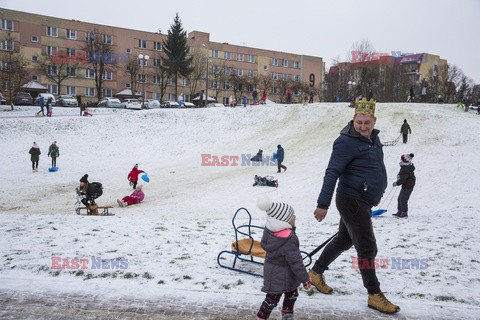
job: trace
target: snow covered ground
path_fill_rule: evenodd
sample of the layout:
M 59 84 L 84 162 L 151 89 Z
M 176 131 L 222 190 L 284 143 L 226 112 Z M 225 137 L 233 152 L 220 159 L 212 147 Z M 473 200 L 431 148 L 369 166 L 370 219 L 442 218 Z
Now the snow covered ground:
M 60 288 L 82 292 L 94 291 L 108 298 L 121 294 L 142 298 L 171 295 L 192 299 L 237 301 L 259 306 L 264 297 L 260 290 L 263 279 L 217 267 L 216 256 L 222 250 L 229 249 L 234 236 L 231 220 L 236 209 L 244 207 L 250 211 L 256 224 L 264 224 L 265 214 L 255 207 L 259 194 L 268 194 L 272 200 L 287 202 L 295 208 L 298 234 L 303 250 L 310 251 L 336 232 L 339 216 L 334 205 L 322 223 L 316 222 L 313 215 L 333 141 L 354 113 L 343 103 L 317 104 L 304 105 L 195 109 L 163 109 L 142 111 L 93 109 L 93 117 L 79 117 L 79 108 L 54 108 L 54 117 L 33 117 L 38 108 L 16 107 L 14 112 L 3 106 L 0 110 L 0 174 L 3 186 L 0 190 L 0 290 L 43 292 Z M 377 125 L 383 142 L 395 140 L 405 117 L 413 130 L 408 143 L 383 148 L 390 183 L 381 204 L 389 212 L 373 220 L 380 259 L 389 259 L 388 268 L 377 270 L 381 285 L 388 298 L 402 308 L 399 317 L 449 318 L 453 310 L 458 319 L 480 319 L 480 239 L 478 218 L 480 214 L 479 181 L 480 117 L 473 112 L 465 113 L 452 105 L 408 104 L 378 104 L 377 108 Z M 367 309 L 365 293 L 358 270 L 352 270 L 351 258 L 356 252 L 352 249 L 338 258 L 324 276 L 336 292 L 329 297 L 319 294 L 299 297 L 298 306 L 329 304 L 337 309 Z M 409 203 L 409 218 L 399 220 L 390 215 L 396 211 L 396 195 L 390 186 L 397 176 L 400 154 L 415 153 L 417 184 Z M 275 151 L 278 143 L 284 147 L 287 171 L 277 175 L 275 166 L 202 166 L 202 154 L 236 156 L 255 154 L 260 147 L 269 156 Z M 84 173 L 104 185 L 104 195 L 97 200 L 98 205 L 114 205 L 115 217 L 77 216 L 74 211 L 75 189 Z M 119 209 L 115 200 L 131 193 L 126 176 L 135 163 L 150 176 L 150 183 L 144 183 L 145 199 L 141 204 Z M 89 259 L 88 269 L 52 269 L 52 257 Z M 104 259 L 128 259 L 128 269 L 92 269 L 92 257 Z M 48 145 L 55 140 L 60 148 L 59 172 L 49 173 Z M 272 175 L 279 179 L 279 188 L 252 187 L 254 174 Z M 38 173 L 32 173 L 29 150 L 34 140 L 38 143 L 42 151 Z M 407 269 L 394 264 L 394 260 L 417 259 L 427 263 L 421 268 Z M 258 273 L 262 268 L 252 267 Z

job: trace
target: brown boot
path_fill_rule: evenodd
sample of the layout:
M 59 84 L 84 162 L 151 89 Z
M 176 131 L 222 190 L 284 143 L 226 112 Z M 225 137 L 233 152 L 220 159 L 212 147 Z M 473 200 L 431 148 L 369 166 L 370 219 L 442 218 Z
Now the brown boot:
M 98 205 L 94 204 L 95 205 L 91 205 L 89 210 L 90 210 L 91 215 L 96 215 L 100 214 L 98 212 Z
M 391 303 L 384 295 L 383 293 L 379 293 L 375 294 L 368 294 L 368 307 L 375 309 L 383 313 L 392 314 L 397 312 L 400 311 L 400 307 Z
M 333 291 L 333 289 L 325 283 L 325 280 L 323 274 L 318 274 L 314 272 L 310 269 L 308 273 L 309 274 L 311 281 L 312 284 L 316 287 L 319 292 L 326 294 L 331 294 Z

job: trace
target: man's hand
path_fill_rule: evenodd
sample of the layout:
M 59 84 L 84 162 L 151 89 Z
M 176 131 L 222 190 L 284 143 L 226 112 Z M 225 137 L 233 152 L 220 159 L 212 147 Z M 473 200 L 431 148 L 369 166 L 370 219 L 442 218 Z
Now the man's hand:
M 315 211 L 314 212 L 314 216 L 316 220 L 320 222 L 326 217 L 328 209 L 318 208 L 317 207 Z

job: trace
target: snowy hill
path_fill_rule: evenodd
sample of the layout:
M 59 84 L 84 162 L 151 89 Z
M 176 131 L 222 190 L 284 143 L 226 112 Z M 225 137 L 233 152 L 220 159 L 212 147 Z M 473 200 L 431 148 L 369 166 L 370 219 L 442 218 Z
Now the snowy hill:
M 228 248 L 234 239 L 231 220 L 236 208 L 247 207 L 257 224 L 262 224 L 265 216 L 255 205 L 258 195 L 266 193 L 275 201 L 287 202 L 295 208 L 298 234 L 302 249 L 310 251 L 336 231 L 339 216 L 334 205 L 323 223 L 316 223 L 313 214 L 333 142 L 354 112 L 343 103 L 322 104 L 177 110 L 147 110 L 143 111 L 94 109 L 92 117 L 80 117 L 78 109 L 55 108 L 53 118 L 32 117 L 37 108 L 17 107 L 13 112 L 4 107 L 0 110 L 0 175 L 4 183 L 0 193 L 0 250 L 0 289 L 30 290 L 31 284 L 35 282 L 37 290 L 48 290 L 67 282 L 77 290 L 88 290 L 92 284 L 108 297 L 116 289 L 134 292 L 136 296 L 153 296 L 157 293 L 190 296 L 194 292 L 219 292 L 233 301 L 239 297 L 256 306 L 262 302 L 261 279 L 220 268 L 216 264 L 217 253 Z M 381 204 L 389 212 L 373 221 L 379 250 L 377 258 L 426 259 L 429 267 L 422 269 L 383 269 L 378 271 L 378 277 L 388 298 L 402 308 L 401 315 L 411 318 L 429 316 L 429 310 L 436 310 L 439 318 L 448 318 L 452 313 L 461 318 L 480 318 L 480 272 L 478 217 L 480 213 L 479 184 L 480 115 L 462 112 L 453 105 L 405 104 L 379 104 L 377 108 L 377 124 L 382 142 L 396 140 L 403 119 L 407 119 L 412 129 L 408 144 L 399 143 L 384 149 L 389 185 Z M 114 217 L 77 216 L 74 212 L 75 195 L 74 190 L 83 174 L 88 173 L 90 181 L 100 181 L 104 187 L 104 194 L 96 201 L 101 205 L 115 205 L 117 199 L 131 193 L 126 176 L 135 163 L 150 176 L 151 183 L 144 183 L 145 199 L 143 203 L 125 208 L 114 207 Z M 326 303 L 348 310 L 345 300 L 367 313 L 366 296 L 358 270 L 351 270 L 351 257 L 356 255 L 352 248 L 336 260 L 324 276 L 337 294 L 327 297 L 318 293 L 310 297 L 302 295 L 297 304 L 304 307 Z M 396 178 L 400 156 L 405 153 L 415 153 L 417 184 L 409 203 L 409 218 L 399 220 L 390 215 L 396 211 L 396 196 L 390 185 Z M 128 258 L 128 270 L 53 270 L 51 257 L 72 258 L 100 257 L 107 259 Z M 248 158 L 262 148 L 267 156 L 274 152 L 278 143 L 284 147 L 286 172 L 277 175 L 275 166 L 242 165 L 241 157 Z M 214 159 L 203 155 L 238 157 L 238 166 L 202 166 L 202 159 Z M 48 147 L 53 140 L 60 146 L 59 172 L 49 173 Z M 274 176 L 279 179 L 279 188 L 252 187 L 254 174 Z M 42 152 L 38 173 L 32 173 L 28 151 L 33 141 L 38 143 Z M 186 292 L 177 291 L 180 285 Z

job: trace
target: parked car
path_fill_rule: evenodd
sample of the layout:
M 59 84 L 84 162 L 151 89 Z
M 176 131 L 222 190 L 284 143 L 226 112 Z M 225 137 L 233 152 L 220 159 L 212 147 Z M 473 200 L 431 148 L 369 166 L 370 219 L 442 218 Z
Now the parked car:
M 6 99 L 0 92 L 0 104 L 2 105 L 6 105 Z
M 73 96 L 69 95 L 61 95 L 58 97 L 57 104 L 58 106 L 69 107 L 78 107 L 78 101 Z
M 173 101 L 166 101 L 162 102 L 162 103 L 160 107 L 163 108 L 178 108 L 180 107 L 178 103 L 179 102 Z
M 225 107 L 225 105 L 221 103 L 210 103 L 206 106 L 209 107 Z
M 121 108 L 123 107 L 120 100 L 117 98 L 106 97 L 99 101 L 99 102 L 96 107 L 113 108 Z
M 30 93 L 24 92 L 18 92 L 13 96 L 12 101 L 14 105 L 33 105 L 33 99 Z
M 39 100 L 40 96 L 44 96 L 45 106 L 47 102 L 50 97 L 52 100 L 52 106 L 56 106 L 56 100 L 53 94 L 49 93 L 40 93 L 35 99 L 35 105 L 39 105 Z
M 156 108 L 160 108 L 160 102 L 158 100 L 152 99 L 145 99 L 145 108 L 150 109 Z
M 182 107 L 187 108 L 194 108 L 196 107 L 195 104 L 194 104 L 191 102 L 183 102 Z
M 141 102 L 137 99 L 125 99 L 121 104 L 121 108 L 132 109 L 136 109 L 140 110 L 142 107 L 142 106 Z

